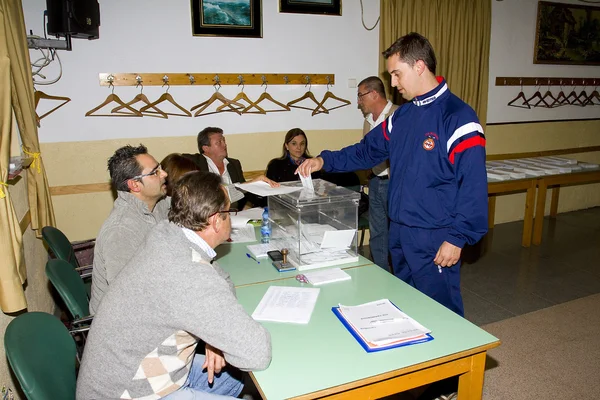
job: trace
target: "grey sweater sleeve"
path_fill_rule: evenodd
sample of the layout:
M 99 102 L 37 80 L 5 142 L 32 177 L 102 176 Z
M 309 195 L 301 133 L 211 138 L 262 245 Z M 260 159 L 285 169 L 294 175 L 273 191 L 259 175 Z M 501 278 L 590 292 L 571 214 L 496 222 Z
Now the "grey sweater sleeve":
M 197 284 L 187 287 L 188 283 L 184 283 L 182 288 L 176 289 L 181 293 L 185 293 L 189 312 L 180 322 L 185 330 L 201 338 L 207 343 L 223 352 L 227 362 L 242 370 L 261 370 L 267 368 L 271 360 L 271 345 L 270 336 L 267 330 L 257 322 L 253 320 L 238 302 L 227 281 L 209 263 L 199 263 L 195 265 L 199 275 L 203 277 L 201 289 Z

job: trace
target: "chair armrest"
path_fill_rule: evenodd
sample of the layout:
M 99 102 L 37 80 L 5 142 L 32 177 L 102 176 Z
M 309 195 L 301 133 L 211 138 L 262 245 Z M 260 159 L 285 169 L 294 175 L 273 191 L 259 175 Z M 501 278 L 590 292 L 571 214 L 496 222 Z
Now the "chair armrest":
M 78 325 L 85 324 L 89 325 L 92 323 L 93 319 L 93 315 L 90 315 L 88 316 L 74 320 L 70 323 L 73 325 Z

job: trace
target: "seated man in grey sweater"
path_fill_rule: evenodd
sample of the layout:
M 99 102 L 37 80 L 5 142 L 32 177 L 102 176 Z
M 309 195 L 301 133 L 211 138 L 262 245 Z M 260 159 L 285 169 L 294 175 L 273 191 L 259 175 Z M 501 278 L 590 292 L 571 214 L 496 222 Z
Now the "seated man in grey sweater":
M 119 273 L 124 265 L 130 260 L 143 244 L 148 233 L 159 221 L 167 219 L 167 215 L 170 205 L 170 199 L 165 198 L 167 173 L 162 170 L 159 163 L 148 153 L 146 147 L 142 145 L 135 147 L 128 145 L 118 149 L 108 161 L 108 168 L 113 186 L 117 192 L 117 198 L 114 203 L 113 209 L 98 234 L 94 251 L 91 298 L 89 307 L 91 315 L 95 313 L 108 287 Z
M 86 344 L 77 384 L 77 399 L 212 399 L 211 395 L 238 396 L 243 385 L 224 369 L 225 362 L 242 370 L 259 370 L 267 368 L 271 360 L 271 344 L 269 332 L 250 317 L 238 302 L 229 276 L 213 260 L 216 254 L 214 248 L 229 238 L 231 227 L 229 212 L 229 202 L 219 176 L 211 173 L 198 171 L 187 174 L 174 186 L 169 221 L 160 222 L 149 234 L 139 253 L 126 265 L 110 287 L 97 312 Z M 194 353 L 200 339 L 206 344 L 206 356 Z

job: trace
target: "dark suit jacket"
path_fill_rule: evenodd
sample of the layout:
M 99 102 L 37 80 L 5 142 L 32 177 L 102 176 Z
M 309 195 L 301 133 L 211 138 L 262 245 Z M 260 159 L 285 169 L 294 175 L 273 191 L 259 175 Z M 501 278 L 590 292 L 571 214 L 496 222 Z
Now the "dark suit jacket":
M 239 160 L 227 157 L 227 159 L 229 162 L 227 169 L 231 178 L 232 183 L 244 183 L 245 181 L 241 164 Z M 188 154 L 184 153 L 183 156 L 191 160 L 203 171 L 209 171 L 208 163 L 204 155 L 198 153 L 194 154 Z
M 242 183 L 246 182 L 240 161 L 237 159 L 226 157 L 229 162 L 227 167 L 232 183 Z M 244 198 L 235 203 L 231 204 L 231 208 L 243 209 L 247 201 L 250 201 L 254 206 L 263 207 L 267 206 L 267 199 L 250 193 L 245 193 Z M 207 161 L 203 154 L 195 153 L 197 154 L 188 154 L 184 153 L 183 156 L 191 160 L 203 171 L 210 172 Z

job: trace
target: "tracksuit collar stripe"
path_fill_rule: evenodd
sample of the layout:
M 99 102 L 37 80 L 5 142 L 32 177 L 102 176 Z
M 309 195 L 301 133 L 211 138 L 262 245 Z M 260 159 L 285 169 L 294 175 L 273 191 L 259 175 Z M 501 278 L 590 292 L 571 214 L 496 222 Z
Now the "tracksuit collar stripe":
M 436 88 L 422 96 L 415 97 L 412 101 L 416 106 L 423 106 L 431 103 L 441 96 L 444 93 L 448 90 L 447 84 L 444 79 Z

